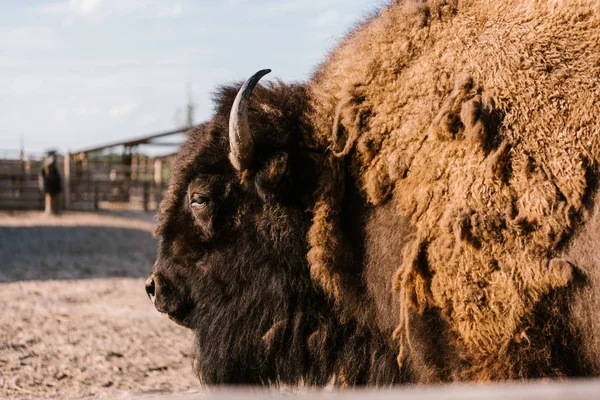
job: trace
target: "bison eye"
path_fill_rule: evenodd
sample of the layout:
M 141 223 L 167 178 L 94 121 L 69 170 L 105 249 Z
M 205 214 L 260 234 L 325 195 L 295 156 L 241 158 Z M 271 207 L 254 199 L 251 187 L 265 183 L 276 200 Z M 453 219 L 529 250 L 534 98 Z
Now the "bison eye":
M 207 207 L 209 200 L 208 198 L 198 195 L 194 195 L 190 196 L 190 205 L 195 211 L 199 211 L 203 210 Z
M 201 210 L 207 207 L 207 201 L 203 199 L 192 199 L 191 202 L 191 207 L 197 210 Z

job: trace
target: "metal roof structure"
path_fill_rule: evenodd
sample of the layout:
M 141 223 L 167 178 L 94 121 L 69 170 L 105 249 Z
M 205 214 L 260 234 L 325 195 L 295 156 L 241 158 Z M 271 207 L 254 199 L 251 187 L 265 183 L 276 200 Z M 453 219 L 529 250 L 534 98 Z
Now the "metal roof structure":
M 85 154 L 100 151 L 108 148 L 120 146 L 129 147 L 140 145 L 174 146 L 180 145 L 179 143 L 167 142 L 156 142 L 156 139 L 164 138 L 165 137 L 183 133 L 195 127 L 196 126 L 186 127 L 174 130 L 156 133 L 148 135 L 116 142 L 112 142 L 107 144 L 81 149 L 71 152 L 74 154 Z

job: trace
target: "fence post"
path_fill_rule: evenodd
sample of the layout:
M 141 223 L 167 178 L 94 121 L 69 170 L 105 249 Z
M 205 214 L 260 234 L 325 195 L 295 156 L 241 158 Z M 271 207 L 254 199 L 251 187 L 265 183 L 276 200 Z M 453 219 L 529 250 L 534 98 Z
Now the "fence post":
M 143 181 L 143 209 L 144 211 L 148 211 L 149 209 L 149 192 L 150 182 L 148 181 Z
M 70 196 L 71 192 L 70 179 L 70 161 L 71 157 L 70 152 L 66 152 L 64 159 L 64 189 L 63 187 L 64 193 L 64 209 L 69 211 L 70 207 Z
M 99 207 L 98 200 L 98 193 L 97 183 L 94 181 L 92 181 L 93 189 L 93 207 L 94 211 L 97 211 Z
M 154 194 L 155 206 L 157 210 L 162 200 L 162 186 L 163 188 L 162 181 L 162 159 L 154 159 Z
M 155 159 L 154 164 L 154 183 L 155 183 L 157 187 L 161 187 L 162 181 L 162 160 L 158 159 Z

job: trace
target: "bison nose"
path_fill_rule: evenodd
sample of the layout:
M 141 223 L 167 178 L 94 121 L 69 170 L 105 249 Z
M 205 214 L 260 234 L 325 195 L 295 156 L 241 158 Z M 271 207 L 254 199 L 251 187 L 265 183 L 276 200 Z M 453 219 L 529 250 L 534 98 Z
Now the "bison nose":
M 147 280 L 145 284 L 145 290 L 157 311 L 164 313 L 172 313 L 176 309 L 176 305 L 172 304 L 173 302 L 168 299 L 172 297 L 172 293 L 170 293 L 169 286 L 163 278 L 153 273 Z
M 147 279 L 147 280 L 145 284 L 145 289 L 148 296 L 154 305 L 156 306 L 156 290 L 155 279 L 153 275 Z
M 184 299 L 188 298 L 184 294 L 181 289 L 175 290 L 176 286 L 167 278 L 163 274 L 152 273 L 145 283 L 145 289 L 147 294 L 157 311 L 161 313 L 168 314 L 170 318 L 181 324 L 191 310 L 192 306 L 189 302 Z

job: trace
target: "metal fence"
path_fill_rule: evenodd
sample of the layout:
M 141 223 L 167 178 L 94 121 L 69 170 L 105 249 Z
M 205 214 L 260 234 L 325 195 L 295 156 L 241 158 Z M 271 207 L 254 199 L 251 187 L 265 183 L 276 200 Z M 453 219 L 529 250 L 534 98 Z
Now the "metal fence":
M 44 200 L 38 184 L 38 172 L 41 167 L 41 162 L 37 161 L 26 161 L 10 159 L 0 160 L 0 209 L 17 210 L 32 210 L 43 209 L 44 205 Z
M 69 155 L 65 157 L 58 157 L 58 164 L 61 168 L 63 190 L 60 196 L 61 208 L 69 210 L 125 209 L 132 210 L 156 210 L 166 190 L 162 160 L 147 160 L 141 165 L 116 165 L 105 162 L 87 163 L 83 164 L 75 162 Z M 42 210 L 44 206 L 44 197 L 39 186 L 39 176 L 43 163 L 42 159 L 8 159 L 0 159 L 0 210 Z

